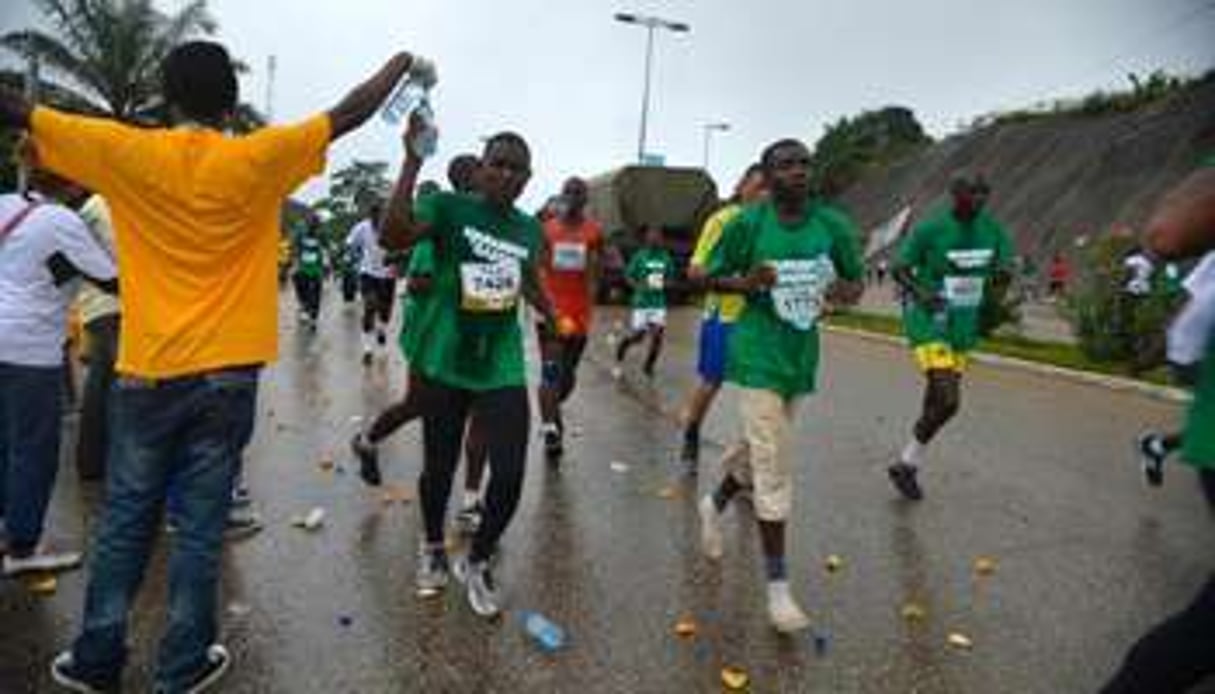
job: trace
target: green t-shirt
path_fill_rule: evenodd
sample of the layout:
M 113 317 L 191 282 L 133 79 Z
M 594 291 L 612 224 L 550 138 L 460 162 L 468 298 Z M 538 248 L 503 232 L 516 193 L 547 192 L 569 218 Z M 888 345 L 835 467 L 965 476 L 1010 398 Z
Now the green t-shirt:
M 298 274 L 309 277 L 319 278 L 323 275 L 324 267 L 324 256 L 321 242 L 318 236 L 308 233 L 299 235 L 297 242 L 296 265 Z
M 666 249 L 642 247 L 633 254 L 625 271 L 626 277 L 634 283 L 632 302 L 633 308 L 649 309 L 666 307 L 666 288 L 669 281 L 674 277 L 675 267 L 670 254 Z
M 407 289 L 402 298 L 402 327 L 400 335 L 400 346 L 407 361 L 412 362 L 418 345 L 427 334 L 430 320 L 435 302 L 430 299 L 436 293 L 433 286 L 424 292 L 416 293 Z M 435 272 L 434 243 L 428 239 L 420 241 L 414 245 L 402 274 L 406 279 L 427 276 L 433 278 Z
M 479 391 L 526 385 L 522 339 L 517 313 L 524 282 L 539 261 L 542 238 L 540 226 L 534 218 L 514 208 L 504 214 L 493 209 L 479 197 L 453 193 L 436 193 L 416 201 L 415 218 L 431 227 L 433 244 L 433 278 L 424 321 L 425 339 L 418 339 L 413 349 L 412 366 L 429 379 L 451 387 Z
M 915 226 L 899 248 L 895 265 L 911 268 L 915 283 L 946 300 L 948 308 L 940 315 L 935 315 L 912 298 L 907 302 L 903 314 L 905 333 L 913 346 L 941 342 L 959 351 L 969 351 L 979 340 L 980 312 L 990 279 L 996 271 L 1010 269 L 1012 258 L 1011 241 L 1002 226 L 985 212 L 980 212 L 968 225 L 958 221 L 947 206 L 935 211 Z
M 729 344 L 726 379 L 743 387 L 771 390 L 786 398 L 814 392 L 820 351 L 817 325 L 824 295 L 835 279 L 860 280 L 863 270 L 856 226 L 846 213 L 819 201 L 811 201 L 804 219 L 793 227 L 782 224 L 771 201 L 748 207 L 727 224 L 706 269 L 712 277 L 744 275 L 762 264 L 776 268 L 777 284 L 769 290 L 750 295 L 732 333 Z
M 1206 354 L 1202 364 L 1198 383 L 1187 416 L 1183 437 L 1182 457 L 1189 463 L 1199 469 L 1215 470 L 1215 330 L 1208 339 Z M 1215 168 L 1215 155 L 1205 157 L 1200 167 Z

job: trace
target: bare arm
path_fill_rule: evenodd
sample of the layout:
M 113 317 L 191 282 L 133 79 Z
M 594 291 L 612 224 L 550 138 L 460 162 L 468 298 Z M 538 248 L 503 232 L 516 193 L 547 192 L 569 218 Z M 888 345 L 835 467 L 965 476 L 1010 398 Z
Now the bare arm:
M 1193 172 L 1176 187 L 1171 190 L 1157 206 L 1148 224 L 1147 239 L 1149 249 L 1155 257 L 1171 260 L 1193 256 L 1215 247 L 1215 168 L 1209 167 Z
M 0 89 L 0 127 L 16 129 L 29 129 L 32 110 L 32 106 L 22 95 L 7 89 Z
M 335 106 L 328 112 L 331 124 L 331 140 L 335 140 L 359 127 L 374 114 L 413 63 L 413 56 L 406 52 L 401 52 L 392 58 L 367 80 L 353 89 Z
M 408 128 L 403 138 L 405 157 L 397 182 L 392 192 L 380 223 L 380 242 L 386 249 L 403 250 L 411 247 L 427 233 L 427 229 L 414 219 L 414 192 L 422 161 L 413 151 L 409 144 L 422 124 L 416 116 L 411 116 Z

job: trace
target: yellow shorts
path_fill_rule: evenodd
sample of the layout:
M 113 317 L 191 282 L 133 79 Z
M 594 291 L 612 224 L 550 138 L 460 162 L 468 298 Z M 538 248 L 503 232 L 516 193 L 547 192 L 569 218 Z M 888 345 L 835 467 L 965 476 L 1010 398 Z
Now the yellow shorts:
M 933 342 L 916 346 L 914 352 L 918 367 L 924 372 L 936 370 L 949 370 L 961 373 L 965 371 L 968 363 L 967 353 L 955 351 L 949 344 L 941 342 Z

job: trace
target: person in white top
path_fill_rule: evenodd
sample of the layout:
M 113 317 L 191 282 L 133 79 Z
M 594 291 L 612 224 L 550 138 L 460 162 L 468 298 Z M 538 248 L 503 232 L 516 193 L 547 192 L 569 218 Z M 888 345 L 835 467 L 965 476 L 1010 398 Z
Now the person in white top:
M 45 518 L 58 467 L 62 410 L 63 352 L 69 306 L 83 277 L 113 292 L 117 290 L 114 261 L 75 212 L 49 198 L 11 193 L 0 195 L 0 516 L 8 544 L 2 567 L 5 575 L 68 569 L 80 565 L 79 552 L 52 553 L 40 546 Z M 35 173 L 33 182 L 38 191 L 64 199 L 80 198 L 80 189 L 47 173 Z
M 381 244 L 378 226 L 381 216 L 381 204 L 377 201 L 369 204 L 366 217 L 352 228 L 346 239 L 346 246 L 359 258 L 360 290 L 363 298 L 362 343 L 363 364 L 370 365 L 375 347 L 384 348 L 387 342 L 386 331 L 391 318 L 395 294 L 396 274 L 387 257 L 387 252 Z
M 88 341 L 87 362 L 88 366 L 82 403 L 76 450 L 76 465 L 81 481 L 101 480 L 104 475 L 108 445 L 108 394 L 113 381 L 120 326 L 120 305 L 116 297 L 88 283 L 81 287 L 77 304 Z M 84 220 L 103 249 L 113 258 L 114 237 L 108 205 L 100 195 L 92 195 L 79 210 L 80 217 Z
M 1198 370 L 1215 327 L 1215 251 L 1207 253 L 1181 283 L 1189 299 L 1169 326 L 1167 338 L 1167 359 L 1174 372 L 1177 381 L 1190 388 L 1197 382 Z M 1145 477 L 1151 486 L 1161 486 L 1163 482 L 1163 469 L 1168 456 L 1182 447 L 1182 435 L 1180 431 L 1168 433 L 1154 430 L 1145 433 L 1138 438 L 1137 444 Z

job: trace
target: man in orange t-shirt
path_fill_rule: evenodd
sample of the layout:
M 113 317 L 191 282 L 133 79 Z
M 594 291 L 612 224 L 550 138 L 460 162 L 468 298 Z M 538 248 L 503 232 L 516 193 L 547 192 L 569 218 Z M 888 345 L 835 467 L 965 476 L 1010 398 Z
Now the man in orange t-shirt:
M 541 340 L 542 360 L 542 377 L 538 393 L 546 455 L 551 463 L 557 462 L 563 450 L 564 427 L 560 407 L 573 391 L 576 383 L 576 371 L 586 346 L 592 318 L 592 302 L 599 269 L 602 235 L 600 225 L 585 214 L 588 195 L 587 184 L 581 179 L 573 176 L 564 183 L 557 213 L 544 222 L 545 253 L 542 265 L 545 286 L 554 305 L 557 321 L 557 336 L 551 340 Z
M 218 642 L 216 609 L 221 539 L 242 448 L 253 433 L 258 370 L 277 354 L 277 270 L 280 209 L 286 197 L 304 181 L 323 170 L 328 143 L 367 121 L 407 71 L 433 78 L 433 66 L 401 52 L 332 109 L 293 125 L 265 127 L 247 136 L 230 136 L 224 131 L 238 104 L 238 79 L 227 51 L 216 43 L 197 41 L 176 46 L 162 65 L 163 95 L 177 128 L 140 128 L 103 118 L 80 117 L 29 104 L 18 95 L 0 89 L 0 127 L 29 129 L 41 165 L 104 196 L 110 204 L 121 276 L 122 323 L 111 407 L 112 435 L 105 506 L 91 554 L 82 635 L 51 664 L 55 681 L 77 691 L 108 690 L 118 685 L 127 654 L 126 626 L 161 520 L 161 510 L 171 481 L 177 494 L 176 533 L 169 557 L 168 623 L 155 667 L 158 691 L 203 691 L 225 673 L 231 657 Z

